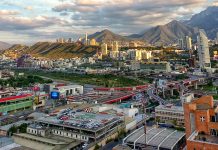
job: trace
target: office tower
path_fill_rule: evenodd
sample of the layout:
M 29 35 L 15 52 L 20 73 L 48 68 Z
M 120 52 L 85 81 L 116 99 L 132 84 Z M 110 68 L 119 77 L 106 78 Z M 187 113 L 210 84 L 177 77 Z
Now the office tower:
M 218 33 L 217 31 L 216 38 L 216 44 L 218 44 Z
M 208 39 L 204 30 L 202 28 L 201 30 L 200 28 L 199 33 L 197 37 L 198 46 L 198 50 L 199 64 L 200 68 L 210 68 L 211 66 L 210 57 L 209 48 Z
M 108 44 L 105 43 L 101 44 L 101 51 L 103 56 L 109 55 L 108 54 L 107 45 Z
M 95 39 L 91 39 L 90 42 L 91 47 L 92 46 L 96 46 L 96 40 Z
M 181 37 L 178 41 L 178 45 L 180 49 L 183 49 L 184 47 L 183 37 L 182 39 Z
M 217 104 L 214 103 L 213 98 L 212 96 L 203 96 L 201 98 L 187 102 L 184 103 L 184 112 L 185 124 L 186 134 L 187 146 L 187 150 L 218 150 L 218 108 Z
M 117 51 L 115 52 L 119 51 L 119 45 L 117 41 L 114 41 L 112 47 L 112 51 Z
M 88 45 L 88 34 L 86 32 L 85 37 L 85 45 Z
M 191 50 L 192 48 L 192 41 L 191 37 L 187 36 L 185 36 L 184 42 L 184 46 L 185 50 Z

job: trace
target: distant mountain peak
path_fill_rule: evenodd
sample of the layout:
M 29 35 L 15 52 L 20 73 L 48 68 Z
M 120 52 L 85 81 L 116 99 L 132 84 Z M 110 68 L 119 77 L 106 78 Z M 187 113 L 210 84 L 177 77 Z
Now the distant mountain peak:
M 10 46 L 11 48 L 11 44 L 4 42 L 0 41 L 0 50 L 4 50 L 9 48 Z
M 197 27 L 205 30 L 207 34 L 210 39 L 214 39 L 216 36 L 217 31 L 218 33 L 218 6 L 211 6 L 209 7 L 203 11 L 197 14 L 193 15 L 191 19 L 187 21 L 185 21 L 186 24 L 193 27 Z

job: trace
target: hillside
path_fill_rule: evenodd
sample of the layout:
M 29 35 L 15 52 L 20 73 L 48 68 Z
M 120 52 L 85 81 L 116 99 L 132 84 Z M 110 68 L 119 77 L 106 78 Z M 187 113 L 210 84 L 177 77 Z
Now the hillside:
M 198 14 L 195 14 L 190 20 L 183 22 L 186 23 L 188 25 L 193 27 L 197 27 L 205 30 L 207 34 L 207 35 L 209 38 L 214 39 L 216 36 L 217 31 L 218 33 L 218 6 L 211 6 L 213 7 L 208 7 L 207 9 L 203 11 Z
M 106 29 L 107 30 L 100 31 L 102 32 L 97 32 L 93 34 L 88 36 L 88 39 L 96 39 L 97 42 L 103 42 L 118 41 L 126 42 L 130 41 L 130 39 L 126 37 L 116 34 Z
M 4 50 L 12 46 L 8 43 L 0 41 L 0 50 Z
M 195 29 L 180 22 L 175 20 L 165 25 L 160 25 L 152 28 L 148 30 L 141 34 L 135 34 L 130 36 L 130 38 L 140 39 L 148 42 L 152 44 L 157 43 L 171 44 L 174 43 L 180 38 L 184 36 L 193 36 L 196 34 L 196 30 Z
M 81 44 L 69 43 L 57 43 L 43 42 L 39 42 L 29 47 L 21 45 L 14 45 L 10 48 L 4 51 L 6 52 L 3 53 L 8 54 L 15 54 L 19 56 L 23 54 L 31 54 L 32 56 L 39 57 L 44 57 L 53 59 L 62 58 L 71 58 L 78 57 L 91 56 L 95 54 L 98 49 L 98 47 L 94 46 L 85 46 Z

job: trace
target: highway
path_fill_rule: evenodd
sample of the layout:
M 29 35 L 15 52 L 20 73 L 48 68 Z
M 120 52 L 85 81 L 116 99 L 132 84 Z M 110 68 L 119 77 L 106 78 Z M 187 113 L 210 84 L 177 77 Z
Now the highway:
M 150 88 L 149 86 L 149 90 L 148 88 L 147 93 L 149 96 L 150 97 L 159 102 L 160 105 L 166 105 L 166 101 L 160 97 L 154 94 L 155 88 L 151 86 Z

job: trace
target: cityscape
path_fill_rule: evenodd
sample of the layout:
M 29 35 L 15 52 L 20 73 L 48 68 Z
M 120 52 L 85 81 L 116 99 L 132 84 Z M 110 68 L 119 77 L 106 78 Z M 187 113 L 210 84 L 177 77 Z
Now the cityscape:
M 213 0 L 166 1 L 156 0 L 34 0 L 30 1 L 20 0 L 1 0 L 0 5 L 0 150 L 218 150 L 218 0 Z

